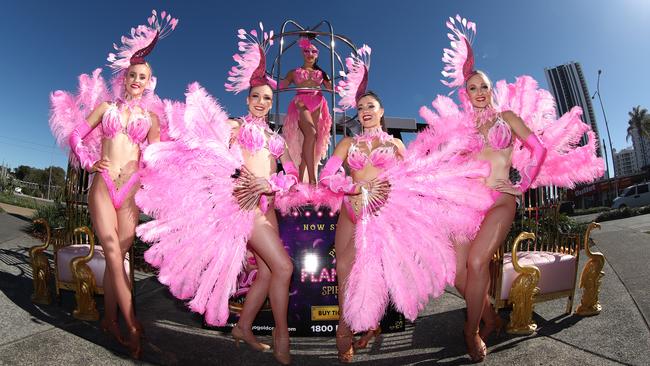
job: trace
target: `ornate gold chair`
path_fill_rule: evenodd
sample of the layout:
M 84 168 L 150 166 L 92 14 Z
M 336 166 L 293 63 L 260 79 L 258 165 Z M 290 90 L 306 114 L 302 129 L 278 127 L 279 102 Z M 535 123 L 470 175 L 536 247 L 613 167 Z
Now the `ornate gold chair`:
M 532 320 L 532 304 L 567 297 L 566 314 L 571 314 L 575 293 L 580 247 L 580 241 L 578 235 L 562 233 L 558 228 L 559 206 L 555 205 L 547 208 L 527 207 L 522 223 L 523 227 L 532 228 L 536 235 L 519 235 L 515 241 L 509 240 L 494 255 L 491 264 L 491 280 L 489 290 L 489 296 L 496 310 L 510 306 L 514 308 L 506 331 L 512 334 L 532 334 L 536 329 L 536 325 Z
M 74 229 L 71 241 L 63 240 L 63 234 L 54 240 L 55 285 L 57 297 L 60 299 L 61 290 L 75 291 L 76 308 L 73 312 L 73 316 L 78 319 L 91 321 L 98 320 L 99 316 L 94 299 L 95 294 L 103 295 L 103 281 L 105 266 L 105 259 L 102 247 L 95 245 L 95 237 L 90 228 L 85 226 Z M 124 263 L 125 268 L 133 284 L 133 270 L 130 258 L 132 253 L 128 253 Z
M 66 224 L 64 228 L 54 229 L 53 240 L 54 247 L 55 285 L 57 299 L 60 301 L 61 290 L 75 291 L 76 307 L 72 314 L 76 319 L 87 320 L 97 320 L 99 316 L 94 299 L 95 294 L 103 295 L 103 281 L 105 266 L 105 259 L 102 247 L 95 244 L 95 237 L 93 231 L 86 225 L 90 224 L 86 200 L 89 181 L 87 172 L 75 168 L 73 164 L 68 164 L 65 194 L 66 198 Z M 124 264 L 132 284 L 134 283 L 133 263 L 128 259 L 133 257 L 133 250 L 127 254 Z

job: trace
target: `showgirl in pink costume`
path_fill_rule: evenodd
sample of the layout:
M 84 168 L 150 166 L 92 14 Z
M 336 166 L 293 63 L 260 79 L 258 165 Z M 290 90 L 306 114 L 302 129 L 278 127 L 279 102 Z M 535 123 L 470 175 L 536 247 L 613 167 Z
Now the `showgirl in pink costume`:
M 476 222 L 491 203 L 489 192 L 477 178 L 488 176 L 487 164 L 463 158 L 470 145 L 461 139 L 447 144 L 442 136 L 428 141 L 428 154 L 405 148 L 402 142 L 383 131 L 383 106 L 377 95 L 366 91 L 368 61 L 371 49 L 365 45 L 358 52 L 346 61 L 348 72 L 337 88 L 342 97 L 340 105 L 344 108 L 356 107 L 363 130 L 363 134 L 353 137 L 345 137 L 338 145 L 322 171 L 320 184 L 345 197 L 336 230 L 335 244 L 341 318 L 337 330 L 337 345 L 340 362 L 352 362 L 354 348 L 365 347 L 371 338 L 378 333 L 376 329 L 389 301 L 410 320 L 414 320 L 431 296 L 439 296 L 447 284 L 452 284 L 455 274 L 455 262 L 452 236 L 471 237 L 476 230 Z M 355 343 L 352 331 L 368 331 Z M 347 176 L 339 170 L 344 164 L 351 176 Z
M 487 295 L 489 280 L 489 262 L 495 251 L 504 241 L 513 221 L 516 207 L 515 199 L 529 188 L 547 184 L 570 187 L 579 182 L 588 182 L 603 174 L 603 160 L 596 157 L 594 136 L 589 127 L 580 120 L 581 111 L 576 107 L 556 121 L 554 101 L 548 92 L 537 88 L 536 82 L 528 76 L 519 77 L 515 84 L 498 83 L 495 91 L 485 73 L 475 70 L 471 43 L 476 31 L 476 24 L 457 15 L 446 23 L 450 31 L 451 49 L 444 49 L 443 61 L 446 65 L 442 73 L 447 79 L 442 82 L 452 88 L 462 88 L 459 92 L 464 111 L 460 112 L 449 98 L 440 96 L 433 103 L 437 114 L 423 107 L 420 114 L 433 126 L 444 126 L 440 119 L 457 119 L 455 138 L 479 137 L 478 160 L 490 162 L 491 172 L 484 184 L 491 189 L 494 202 L 486 214 L 474 239 L 468 243 L 458 240 L 456 247 L 457 259 L 456 288 L 465 297 L 467 304 L 467 320 L 463 328 L 469 355 L 472 361 L 482 361 L 486 355 L 485 340 L 491 332 L 501 327 L 501 320 L 490 305 Z M 522 178 L 516 186 L 508 180 L 511 165 L 518 169 Z M 579 139 L 586 133 L 590 141 L 584 146 L 578 147 Z M 485 327 L 478 329 L 482 318 Z
M 158 143 L 145 151 L 146 176 L 136 200 L 154 220 L 138 227 L 138 234 L 153 245 L 145 254 L 145 259 L 160 270 L 159 280 L 168 286 L 173 295 L 181 299 L 187 299 L 192 310 L 205 315 L 206 323 L 213 325 L 224 325 L 229 317 L 228 299 L 235 293 L 238 274 L 243 270 L 248 245 L 254 252 L 258 268 L 256 279 L 248 291 L 238 324 L 231 330 L 236 342 L 242 340 L 259 351 L 269 350 L 269 346 L 258 342 L 252 332 L 252 323 L 268 295 L 275 321 L 273 336 L 275 357 L 282 365 L 290 362 L 287 316 L 290 280 L 294 267 L 279 237 L 278 224 L 273 205 L 275 194 L 288 191 L 297 181 L 297 169 L 291 160 L 284 139 L 268 127 L 266 117 L 272 105 L 273 91 L 265 70 L 265 50 L 271 43 L 273 32 L 265 33 L 260 22 L 262 32 L 238 30 L 240 54 L 234 56 L 237 65 L 231 69 L 225 89 L 236 93 L 247 91 L 248 114 L 240 119 L 229 119 L 219 104 L 196 83 L 189 86 L 185 104 L 166 103 L 171 141 Z M 276 172 L 278 158 L 283 164 L 284 172 Z
M 161 102 L 153 93 L 155 82 L 149 65 L 144 59 L 153 49 L 157 41 L 170 33 L 176 26 L 178 21 L 163 11 L 160 15 L 154 10 L 148 20 L 148 25 L 141 25 L 131 31 L 130 35 L 122 37 L 122 47 L 116 47 L 118 54 L 109 54 L 109 65 L 116 73 L 112 81 L 112 102 L 99 68 L 91 75 L 79 76 L 79 94 L 75 97 L 65 91 L 55 91 L 50 97 L 52 106 L 50 127 L 60 145 L 69 145 L 80 167 L 94 173 L 99 173 L 99 179 L 93 179 L 88 196 L 89 209 L 95 232 L 102 246 L 106 260 L 104 283 L 105 315 L 101 323 L 102 328 L 128 347 L 132 357 L 140 359 L 142 327 L 135 317 L 129 279 L 123 264 L 125 256 L 132 244 L 139 215 L 134 196 L 140 185 L 140 154 L 147 143 L 157 142 L 160 136 L 159 119 L 155 111 L 160 109 Z M 121 336 L 117 320 L 118 306 L 121 311 L 128 328 L 127 341 Z
M 308 39 L 303 37 L 299 41 L 299 45 L 302 51 L 304 60 L 303 66 L 290 71 L 280 85 L 287 86 L 293 83 L 297 88 L 310 88 L 305 90 L 299 90 L 289 105 L 283 126 L 283 135 L 288 144 L 291 157 L 299 168 L 301 180 L 314 184 L 316 183 L 317 166 L 320 160 L 326 157 L 330 136 L 330 131 L 332 122 L 327 102 L 320 90 L 322 84 L 328 89 L 332 88 L 331 81 L 328 76 L 317 64 L 319 50 Z

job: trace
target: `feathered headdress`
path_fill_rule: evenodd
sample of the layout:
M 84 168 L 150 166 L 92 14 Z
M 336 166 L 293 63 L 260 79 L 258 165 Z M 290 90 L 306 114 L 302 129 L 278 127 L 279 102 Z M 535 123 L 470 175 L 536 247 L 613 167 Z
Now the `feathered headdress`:
M 370 65 L 371 48 L 365 44 L 358 49 L 356 54 L 351 54 L 351 56 L 346 58 L 346 65 L 347 73 L 340 70 L 340 75 L 344 78 L 338 82 L 336 89 L 341 98 L 338 104 L 344 110 L 355 108 L 358 100 L 366 91 L 368 80 L 368 73 Z
M 463 85 L 469 77 L 475 73 L 474 66 L 474 58 L 473 51 L 471 46 L 476 34 L 476 24 L 456 14 L 455 18 L 450 17 L 446 24 L 447 28 L 451 30 L 447 35 L 450 40 L 451 49 L 447 48 L 443 49 L 443 56 L 442 60 L 445 64 L 442 75 L 449 80 L 440 80 L 443 84 L 451 88 L 457 88 Z M 454 93 L 455 89 L 448 93 L 450 94 Z
M 152 15 L 147 19 L 149 25 L 141 25 L 131 29 L 130 35 L 120 37 L 122 45 L 112 44 L 117 53 L 109 53 L 107 60 L 109 61 L 109 67 L 116 73 L 128 68 L 130 65 L 146 63 L 144 59 L 154 48 L 158 40 L 166 37 L 174 30 L 178 23 L 178 19 L 172 17 L 166 11 L 162 11 L 159 19 L 156 10 L 152 10 Z
M 260 21 L 259 25 L 263 36 L 261 40 L 256 30 L 252 30 L 248 33 L 243 29 L 238 29 L 238 37 L 241 41 L 238 42 L 239 54 L 234 54 L 233 58 L 237 64 L 228 72 L 228 81 L 225 85 L 226 90 L 237 94 L 252 87 L 263 85 L 268 85 L 275 89 L 277 83 L 266 74 L 266 65 L 265 56 L 268 49 L 273 43 L 273 30 L 264 33 L 263 25 Z
M 303 50 L 309 49 L 312 48 L 316 48 L 307 37 L 301 37 L 298 42 L 299 47 Z

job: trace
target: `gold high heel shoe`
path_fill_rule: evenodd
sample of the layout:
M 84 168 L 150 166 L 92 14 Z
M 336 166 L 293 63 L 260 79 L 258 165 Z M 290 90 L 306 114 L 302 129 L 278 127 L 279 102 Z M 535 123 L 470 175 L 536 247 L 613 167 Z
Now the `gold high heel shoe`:
M 243 330 L 242 330 L 237 323 L 232 329 L 231 334 L 235 340 L 237 348 L 239 348 L 239 342 L 243 341 L 255 350 L 263 352 L 269 350 L 271 347 L 268 345 L 257 341 L 257 340 L 253 334 L 246 335 Z
M 141 359 L 142 355 L 142 345 L 141 343 L 142 333 L 141 329 L 136 326 L 128 328 L 128 341 L 126 345 L 129 350 L 129 353 L 132 358 L 137 360 Z
M 275 335 L 275 327 L 272 331 L 273 343 L 273 354 L 275 358 L 280 364 L 285 365 L 289 365 L 291 362 L 291 357 L 289 349 L 289 337 L 284 337 L 280 339 L 286 339 L 287 347 L 286 351 L 281 351 L 278 349 L 276 336 Z
M 127 345 L 121 333 L 118 322 L 119 321 L 115 320 L 109 321 L 107 318 L 103 318 L 100 322 L 100 327 L 103 332 L 108 335 L 115 339 L 120 345 L 125 346 Z
M 463 333 L 469 356 L 471 361 L 475 363 L 482 362 L 485 358 L 487 353 L 487 349 L 485 344 L 481 338 L 480 338 L 478 330 L 469 334 L 464 331 Z M 478 337 L 478 342 L 476 341 Z
M 354 342 L 354 348 L 357 349 L 362 349 L 366 348 L 369 342 L 374 338 L 378 337 L 381 333 L 381 328 L 377 327 L 366 332 L 360 337 L 358 341 Z
M 336 332 L 336 344 L 338 352 L 338 359 L 340 363 L 350 363 L 353 361 L 354 353 L 355 348 L 354 347 L 355 342 L 354 337 L 351 331 L 347 334 Z M 340 345 L 342 340 L 348 339 L 347 345 L 342 347 Z

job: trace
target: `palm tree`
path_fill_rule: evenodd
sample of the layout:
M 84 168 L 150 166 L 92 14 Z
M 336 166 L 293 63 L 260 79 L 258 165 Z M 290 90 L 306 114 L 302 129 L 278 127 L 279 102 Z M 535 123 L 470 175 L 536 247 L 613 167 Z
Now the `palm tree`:
M 628 141 L 632 136 L 634 131 L 637 131 L 640 137 L 640 145 L 642 159 L 643 159 L 641 166 L 649 165 L 645 158 L 645 141 L 644 137 L 650 138 L 650 115 L 648 115 L 647 109 L 643 108 L 639 104 L 630 112 L 628 112 L 629 117 L 626 140 Z

